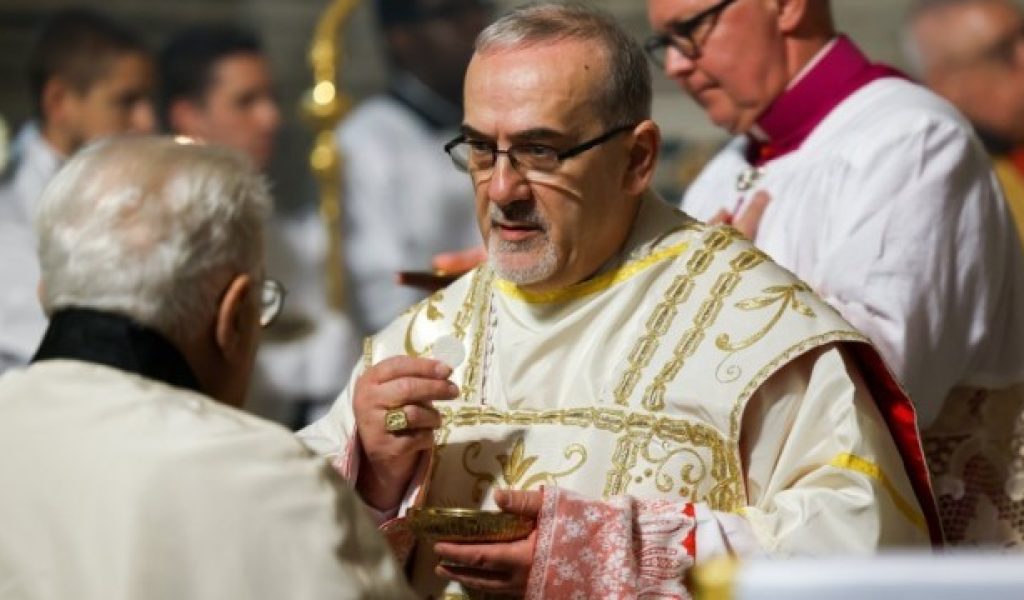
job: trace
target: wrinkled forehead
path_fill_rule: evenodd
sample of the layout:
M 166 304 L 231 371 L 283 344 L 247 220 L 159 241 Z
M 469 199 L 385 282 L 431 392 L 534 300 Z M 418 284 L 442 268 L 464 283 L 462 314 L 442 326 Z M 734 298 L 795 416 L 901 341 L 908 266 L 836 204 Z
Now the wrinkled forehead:
M 468 69 L 465 84 L 465 122 L 478 131 L 497 135 L 533 128 L 549 128 L 558 131 L 572 131 L 598 119 L 598 107 L 608 75 L 608 63 L 604 49 L 596 42 L 588 40 L 561 40 L 550 42 L 490 50 L 475 54 Z

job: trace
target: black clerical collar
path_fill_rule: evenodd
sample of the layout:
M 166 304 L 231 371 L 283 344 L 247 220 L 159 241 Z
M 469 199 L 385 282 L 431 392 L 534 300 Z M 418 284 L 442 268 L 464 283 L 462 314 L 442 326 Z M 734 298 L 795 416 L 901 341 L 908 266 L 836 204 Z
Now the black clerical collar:
M 390 95 L 408 108 L 418 116 L 433 130 L 453 130 L 461 126 L 462 116 L 461 108 L 442 97 L 417 78 L 407 73 L 401 73 L 394 78 L 389 90 Z
M 32 362 L 60 359 L 75 360 L 103 365 L 178 387 L 200 392 L 199 382 L 183 356 L 163 335 L 124 316 L 83 308 L 66 308 L 52 315 L 48 328 Z

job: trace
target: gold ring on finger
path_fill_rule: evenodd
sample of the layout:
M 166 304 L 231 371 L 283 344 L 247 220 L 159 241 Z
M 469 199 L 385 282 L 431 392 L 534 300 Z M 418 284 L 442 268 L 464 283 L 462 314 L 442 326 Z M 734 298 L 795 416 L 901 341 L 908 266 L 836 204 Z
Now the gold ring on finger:
M 404 431 L 409 428 L 409 423 L 408 418 L 403 408 L 399 408 L 386 409 L 384 417 L 385 421 L 385 430 L 391 433 L 396 433 Z

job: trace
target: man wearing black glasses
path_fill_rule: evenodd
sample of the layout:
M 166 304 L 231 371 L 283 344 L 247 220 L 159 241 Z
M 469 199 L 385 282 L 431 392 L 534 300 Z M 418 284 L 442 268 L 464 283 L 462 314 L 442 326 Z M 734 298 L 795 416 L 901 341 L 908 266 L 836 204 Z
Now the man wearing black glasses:
M 912 417 L 912 410 L 864 339 L 812 293 L 729 228 L 706 226 L 672 208 L 648 191 L 658 151 L 659 130 L 651 119 L 651 77 L 643 51 L 611 18 L 582 6 L 538 5 L 516 10 L 483 31 L 467 72 L 462 130 L 444 148 L 471 185 L 488 262 L 412 309 L 368 341 L 351 383 L 327 416 L 300 434 L 313 448 L 333 458 L 404 552 L 410 551 L 411 533 L 421 533 L 407 569 L 420 596 L 461 596 L 469 590 L 547 598 L 685 597 L 684 579 L 694 562 L 729 552 L 872 552 L 881 546 L 926 544 L 936 524 L 912 420 L 886 420 L 890 408 Z
M 1024 396 L 1024 258 L 988 160 L 969 123 L 953 107 L 890 68 L 869 62 L 850 39 L 836 33 L 828 0 L 648 0 L 649 17 L 656 34 L 646 43 L 649 56 L 703 108 L 713 122 L 736 136 L 687 191 L 682 208 L 699 219 L 732 222 L 781 265 L 793 271 L 876 343 L 917 407 L 934 468 L 944 470 L 949 461 L 940 438 L 959 433 L 947 431 L 948 420 L 961 424 L 982 419 L 961 415 L 976 393 L 995 405 L 1021 407 Z M 1002 544 L 1005 536 L 994 527 L 977 542 Z M 950 507 L 961 498 L 955 473 L 949 483 Z M 961 519 L 961 507 L 949 512 L 950 520 Z M 969 427 L 975 434 L 989 426 Z M 1002 451 L 1009 460 L 1009 440 Z

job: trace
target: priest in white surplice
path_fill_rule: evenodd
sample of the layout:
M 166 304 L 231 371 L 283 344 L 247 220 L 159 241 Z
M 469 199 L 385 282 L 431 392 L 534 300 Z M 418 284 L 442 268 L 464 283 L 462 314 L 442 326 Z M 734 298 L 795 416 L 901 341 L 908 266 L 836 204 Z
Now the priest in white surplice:
M 501 508 L 537 517 L 536 528 L 525 540 L 500 544 L 420 544 L 409 553 L 414 588 L 421 594 L 461 596 L 467 588 L 553 598 L 687 597 L 683 579 L 694 562 L 730 552 L 779 554 L 870 553 L 884 546 L 926 545 L 938 529 L 911 408 L 865 340 L 814 294 L 729 228 L 706 226 L 671 208 L 648 191 L 660 139 L 650 115 L 650 76 L 642 51 L 610 18 L 585 8 L 543 5 L 512 12 L 482 33 L 466 77 L 464 133 L 446 146 L 455 163 L 470 172 L 490 261 L 414 308 L 367 342 L 363 362 L 330 413 L 301 434 L 311 446 L 328 455 L 374 509 L 399 550 L 410 550 L 405 511 L 412 505 Z M 447 354 L 454 338 L 468 355 L 453 369 L 427 356 Z
M 53 179 L 37 206 L 44 307 L 52 320 L 30 366 L 0 375 L 0 597 L 29 600 L 74 599 L 275 599 L 402 598 L 408 594 L 389 552 L 358 499 L 327 466 L 283 428 L 238 410 L 246 394 L 261 328 L 278 315 L 284 290 L 263 277 L 262 222 L 270 204 L 265 185 L 242 157 L 222 148 L 179 145 L 168 138 L 127 138 L 81 150 Z
M 948 539 L 954 543 L 1013 544 L 1024 542 L 1024 463 L 1018 458 L 1024 434 L 1024 264 L 1014 227 L 987 157 L 970 124 L 945 101 L 890 68 L 869 62 L 849 39 L 835 33 L 827 0 L 769 3 L 740 0 L 648 0 L 651 22 L 658 33 L 648 44 L 649 52 L 719 126 L 738 136 L 706 168 L 685 195 L 683 209 L 700 220 L 730 220 L 775 261 L 794 272 L 875 343 L 917 407 Z

